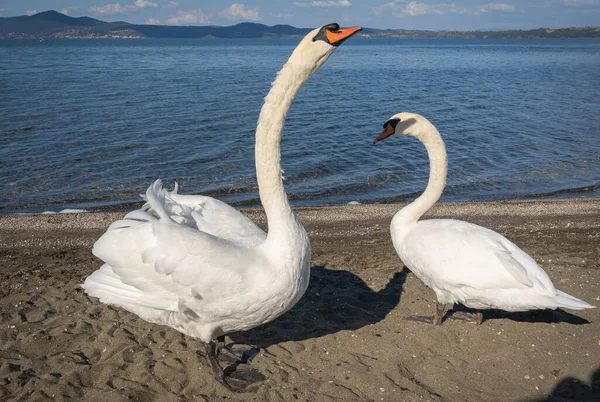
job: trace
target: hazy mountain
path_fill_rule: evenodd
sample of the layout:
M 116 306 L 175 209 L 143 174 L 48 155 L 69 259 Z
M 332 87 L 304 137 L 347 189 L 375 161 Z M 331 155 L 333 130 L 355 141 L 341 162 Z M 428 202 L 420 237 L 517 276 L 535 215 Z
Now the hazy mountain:
M 0 39 L 55 38 L 146 38 L 201 38 L 205 37 L 228 38 L 252 38 L 302 36 L 309 32 L 311 28 L 298 28 L 288 25 L 267 26 L 255 23 L 242 23 L 228 27 L 214 26 L 178 26 L 156 25 L 138 25 L 125 22 L 107 22 L 88 17 L 74 18 L 52 10 L 28 16 L 0 18 Z M 555 29 L 545 28 L 523 31 L 518 30 L 504 31 L 430 31 L 395 29 L 383 29 L 365 28 L 359 35 L 366 38 L 529 38 L 600 38 L 600 27 L 584 27 L 582 28 L 561 28 Z

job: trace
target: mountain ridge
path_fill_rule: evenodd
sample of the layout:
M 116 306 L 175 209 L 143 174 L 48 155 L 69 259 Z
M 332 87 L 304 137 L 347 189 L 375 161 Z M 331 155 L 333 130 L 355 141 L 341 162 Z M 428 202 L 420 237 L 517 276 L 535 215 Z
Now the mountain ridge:
M 249 38 L 294 37 L 303 36 L 313 28 L 299 28 L 285 24 L 279 24 L 272 26 L 257 23 L 245 22 L 230 26 L 181 26 L 132 24 L 124 21 L 107 22 L 89 17 L 71 17 L 53 10 L 49 10 L 30 16 L 0 17 L 0 39 L 74 38 L 205 38 L 209 37 L 220 38 Z M 600 38 L 600 26 L 593 27 L 541 28 L 529 30 L 481 31 L 443 31 L 365 28 L 358 36 L 365 38 L 430 39 L 438 38 L 493 39 L 510 38 Z

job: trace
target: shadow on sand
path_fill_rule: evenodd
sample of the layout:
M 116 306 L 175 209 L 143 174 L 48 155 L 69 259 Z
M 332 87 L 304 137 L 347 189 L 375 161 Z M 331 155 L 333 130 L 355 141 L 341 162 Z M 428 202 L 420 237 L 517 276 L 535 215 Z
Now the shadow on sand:
M 483 311 L 485 321 L 497 319 L 507 319 L 518 322 L 541 323 L 566 323 L 574 325 L 580 325 L 589 324 L 589 321 L 585 319 L 570 313 L 561 309 L 551 310 L 536 310 L 521 312 L 508 312 L 501 310 L 491 309 Z M 459 304 L 456 304 L 453 309 L 446 314 L 446 319 L 452 316 L 453 313 L 458 312 L 474 312 L 475 310 L 470 309 Z
M 263 375 L 247 365 L 260 350 L 279 343 L 289 341 L 300 341 L 335 333 L 342 330 L 354 330 L 383 320 L 399 303 L 404 283 L 409 270 L 405 268 L 400 272 L 395 273 L 383 290 L 373 291 L 362 279 L 350 272 L 343 270 L 329 270 L 322 266 L 312 266 L 309 287 L 304 295 L 292 309 L 274 321 L 248 331 L 227 335 L 231 341 L 219 356 L 219 360 L 227 365 L 224 369 L 229 385 L 242 392 L 255 391 L 251 386 L 266 379 Z
M 542 399 L 531 400 L 527 402 L 567 402 L 576 401 L 587 402 L 600 401 L 600 366 L 592 374 L 589 385 L 575 378 L 570 377 L 566 378 L 559 382 L 553 391 L 546 397 Z
M 306 293 L 292 309 L 274 321 L 246 332 L 229 335 L 234 342 L 255 345 L 260 348 L 265 348 L 278 343 L 288 341 L 300 341 L 335 333 L 342 330 L 355 330 L 367 325 L 376 323 L 384 319 L 399 303 L 404 282 L 409 271 L 405 268 L 390 279 L 385 288 L 379 291 L 372 290 L 362 279 L 350 272 L 343 270 L 330 270 L 320 266 L 312 266 L 310 282 Z

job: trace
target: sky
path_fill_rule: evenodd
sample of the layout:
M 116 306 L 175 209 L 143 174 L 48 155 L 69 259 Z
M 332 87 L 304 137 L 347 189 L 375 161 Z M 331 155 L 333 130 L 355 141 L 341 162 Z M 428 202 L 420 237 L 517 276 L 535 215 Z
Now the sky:
M 268 25 L 287 24 L 299 27 L 314 27 L 337 21 L 342 26 L 359 25 L 372 28 L 395 28 L 429 30 L 480 30 L 529 29 L 543 27 L 560 27 L 600 25 L 600 0 L 420 0 L 416 1 L 402 0 L 312 0 L 281 1 L 265 0 L 242 0 L 238 3 L 224 0 L 0 0 L 0 17 L 28 15 L 52 9 L 73 17 L 87 16 L 106 21 L 124 21 L 141 24 L 186 25 L 231 25 L 245 21 L 257 22 Z

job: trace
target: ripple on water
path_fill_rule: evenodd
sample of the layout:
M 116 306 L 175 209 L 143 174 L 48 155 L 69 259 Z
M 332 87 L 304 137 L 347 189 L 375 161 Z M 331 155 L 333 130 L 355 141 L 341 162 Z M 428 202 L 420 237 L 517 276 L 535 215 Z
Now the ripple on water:
M 448 183 L 443 200 L 487 200 L 534 197 L 575 197 L 599 195 L 600 137 L 600 44 L 591 41 L 561 40 L 531 41 L 525 53 L 519 41 L 372 41 L 346 43 L 300 91 L 288 115 L 282 142 L 282 155 L 287 190 L 294 205 L 313 205 L 403 201 L 417 195 L 426 185 L 428 174 L 427 154 L 415 139 L 393 138 L 373 146 L 372 141 L 388 117 L 403 110 L 424 114 L 438 127 L 447 144 L 449 163 Z M 254 165 L 254 130 L 263 99 L 276 73 L 296 45 L 297 39 L 214 41 L 192 40 L 98 41 L 58 41 L 48 48 L 32 42 L 0 42 L 0 58 L 11 61 L 0 72 L 2 103 L 0 110 L 3 146 L 0 150 L 1 191 L 0 213 L 124 206 L 134 202 L 152 180 L 180 181 L 182 192 L 209 194 L 240 205 L 255 205 L 258 201 Z

